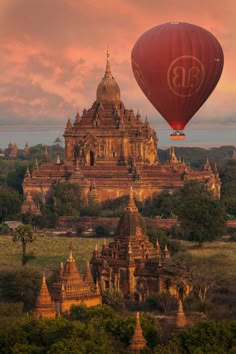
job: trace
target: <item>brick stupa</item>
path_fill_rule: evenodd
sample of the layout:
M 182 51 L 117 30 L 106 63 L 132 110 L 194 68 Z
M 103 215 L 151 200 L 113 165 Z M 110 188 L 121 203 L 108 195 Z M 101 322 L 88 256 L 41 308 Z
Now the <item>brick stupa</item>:
M 40 291 L 38 296 L 36 302 L 35 308 L 33 314 L 36 319 L 41 318 L 55 318 L 56 316 L 56 310 L 53 303 L 50 295 L 48 289 L 46 282 L 46 278 L 44 274 L 43 276 L 42 283 Z
M 143 335 L 142 328 L 141 328 L 139 312 L 137 312 L 136 317 L 136 324 L 133 336 L 130 342 L 129 351 L 129 352 L 137 354 L 139 354 L 143 348 L 144 349 L 146 346 L 146 341 Z

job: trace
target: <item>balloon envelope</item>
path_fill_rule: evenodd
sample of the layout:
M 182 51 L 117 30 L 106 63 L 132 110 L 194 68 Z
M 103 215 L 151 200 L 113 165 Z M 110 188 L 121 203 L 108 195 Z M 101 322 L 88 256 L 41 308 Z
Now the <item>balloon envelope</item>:
M 137 82 L 142 90 L 149 100 L 174 130 L 182 130 L 192 117 L 204 103 L 212 92 L 217 84 L 222 73 L 224 60 L 223 51 L 217 39 L 208 31 L 198 26 L 191 24 L 174 22 L 160 25 L 152 28 L 144 33 L 136 42 L 132 50 L 131 56 L 133 72 Z

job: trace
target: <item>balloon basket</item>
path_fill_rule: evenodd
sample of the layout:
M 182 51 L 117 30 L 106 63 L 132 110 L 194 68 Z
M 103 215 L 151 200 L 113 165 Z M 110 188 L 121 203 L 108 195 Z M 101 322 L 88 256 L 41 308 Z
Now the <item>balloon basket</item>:
M 176 131 L 171 134 L 170 135 L 170 139 L 173 140 L 185 140 L 185 136 L 186 137 L 184 133 L 180 131 Z

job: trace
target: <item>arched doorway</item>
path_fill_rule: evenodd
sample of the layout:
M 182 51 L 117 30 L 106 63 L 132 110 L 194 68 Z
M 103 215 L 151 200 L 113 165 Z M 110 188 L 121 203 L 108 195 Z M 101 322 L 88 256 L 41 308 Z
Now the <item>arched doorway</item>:
M 93 166 L 95 161 L 94 160 L 94 152 L 92 151 L 90 151 L 90 166 Z

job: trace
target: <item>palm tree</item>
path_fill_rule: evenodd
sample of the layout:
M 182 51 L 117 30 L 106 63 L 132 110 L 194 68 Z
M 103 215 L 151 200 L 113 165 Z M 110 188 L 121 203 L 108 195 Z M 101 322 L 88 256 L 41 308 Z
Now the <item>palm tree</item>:
M 22 246 L 22 265 L 26 265 L 25 264 L 27 260 L 27 255 L 26 251 L 27 245 L 28 243 L 32 243 L 34 240 L 33 232 L 32 230 L 32 226 L 29 224 L 25 224 L 27 225 L 18 225 L 20 226 L 16 227 L 15 232 L 13 237 L 13 241 L 15 242 L 20 241 Z

